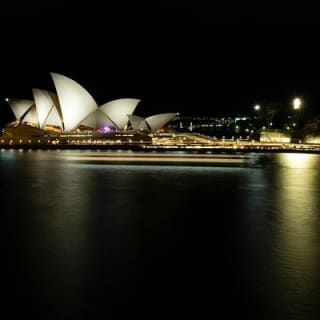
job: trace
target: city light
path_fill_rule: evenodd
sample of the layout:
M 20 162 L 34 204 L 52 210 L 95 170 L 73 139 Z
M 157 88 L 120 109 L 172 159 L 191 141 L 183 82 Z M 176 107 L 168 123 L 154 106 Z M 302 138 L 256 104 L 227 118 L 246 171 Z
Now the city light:
M 254 110 L 259 111 L 260 109 L 260 104 L 259 106 L 258 104 L 254 106 Z
M 293 101 L 293 109 L 295 110 L 299 110 L 301 108 L 302 102 L 300 98 L 295 98 Z

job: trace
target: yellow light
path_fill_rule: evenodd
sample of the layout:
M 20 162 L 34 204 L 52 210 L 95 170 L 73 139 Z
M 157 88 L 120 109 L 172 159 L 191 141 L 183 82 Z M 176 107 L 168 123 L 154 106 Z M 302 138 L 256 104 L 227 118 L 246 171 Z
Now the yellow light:
M 292 153 L 290 154 L 285 154 L 281 155 L 281 159 L 285 164 L 287 166 L 290 168 L 308 168 L 313 167 L 313 166 L 315 163 L 315 157 L 311 156 L 313 155 L 302 153 Z
M 301 107 L 302 102 L 300 98 L 295 98 L 293 101 L 293 106 L 294 110 L 299 110 Z

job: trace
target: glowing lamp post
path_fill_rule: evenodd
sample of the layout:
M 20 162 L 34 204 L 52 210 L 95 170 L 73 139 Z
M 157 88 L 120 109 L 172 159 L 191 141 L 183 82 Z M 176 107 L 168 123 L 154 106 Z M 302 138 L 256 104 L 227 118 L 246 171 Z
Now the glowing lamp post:
M 294 128 L 297 128 L 298 119 L 298 115 L 299 111 L 301 108 L 302 104 L 302 100 L 300 98 L 296 97 L 295 99 L 294 97 L 293 104 L 293 110 L 294 112 L 292 121 L 293 122 L 292 125 Z
M 299 98 L 295 98 L 293 101 L 293 109 L 296 110 L 300 110 L 302 103 L 301 99 Z
M 261 116 L 260 114 L 261 106 L 259 104 L 255 104 L 253 108 L 255 112 L 256 112 L 260 115 L 257 117 L 257 116 L 255 117 L 256 121 L 256 126 L 259 127 L 260 117 Z

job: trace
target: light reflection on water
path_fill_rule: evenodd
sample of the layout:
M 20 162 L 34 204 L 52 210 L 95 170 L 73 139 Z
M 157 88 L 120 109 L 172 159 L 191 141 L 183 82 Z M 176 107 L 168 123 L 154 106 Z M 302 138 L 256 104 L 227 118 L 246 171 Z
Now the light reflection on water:
M 29 313 L 52 313 L 45 318 L 94 318 L 97 311 L 105 317 L 123 313 L 127 315 L 149 312 L 154 315 L 154 309 L 167 314 L 171 308 L 174 314 L 212 314 L 223 307 L 226 314 L 236 308 L 237 314 L 262 319 L 316 319 L 319 313 L 320 287 L 320 225 L 319 206 L 320 184 L 320 155 L 306 154 L 273 154 L 249 155 L 252 164 L 244 167 L 111 165 L 65 162 L 61 156 L 65 152 L 45 151 L 23 152 L 5 151 L 0 153 L 0 170 L 2 181 L 2 202 L 11 208 L 2 212 L 8 224 L 8 245 L 12 277 L 15 281 L 13 297 L 20 303 L 27 302 Z
M 278 160 L 281 164 L 281 165 L 294 169 L 309 169 L 318 168 L 319 170 L 319 155 L 314 154 L 294 153 L 283 153 L 278 156 Z
M 319 155 L 297 154 L 275 154 L 262 156 L 263 160 L 261 169 L 252 169 L 248 180 L 243 187 L 246 191 L 241 208 L 241 214 L 246 214 L 239 224 L 241 232 L 238 247 L 241 259 L 242 280 L 240 282 L 246 293 L 244 299 L 256 301 L 266 313 L 273 312 L 274 318 L 305 319 L 317 319 L 319 308 L 314 308 L 320 300 L 319 274 L 320 266 L 320 253 L 319 249 L 320 237 L 319 193 L 320 189 L 320 162 Z M 258 267 L 259 273 L 253 270 Z M 252 269 L 248 267 L 251 263 Z
M 319 171 L 318 157 L 315 155 L 293 154 L 281 155 L 280 162 L 287 164 L 288 170 L 280 170 L 277 178 L 278 188 L 278 195 L 277 200 L 281 209 L 281 215 L 278 219 L 279 227 L 278 233 L 279 249 L 279 269 L 286 273 L 288 277 L 279 277 L 284 283 L 284 287 L 292 293 L 286 296 L 286 292 L 282 289 L 282 296 L 286 303 L 291 303 L 294 309 L 298 308 L 299 301 L 304 301 L 305 305 L 309 305 L 309 295 L 319 299 L 319 289 L 313 285 L 319 281 L 319 266 L 320 256 L 319 245 L 320 241 L 319 226 L 319 176 L 315 171 Z

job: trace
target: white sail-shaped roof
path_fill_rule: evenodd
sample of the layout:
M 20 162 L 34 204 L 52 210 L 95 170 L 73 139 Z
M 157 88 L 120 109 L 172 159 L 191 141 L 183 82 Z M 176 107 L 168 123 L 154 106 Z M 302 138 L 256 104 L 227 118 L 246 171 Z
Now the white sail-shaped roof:
M 146 122 L 147 122 L 151 129 L 152 134 L 160 129 L 167 123 L 174 118 L 177 114 L 178 113 L 163 113 L 165 114 L 160 114 L 151 116 L 146 118 Z
M 45 123 L 45 125 L 51 125 L 59 127 L 62 129 L 63 129 L 63 122 L 59 113 L 56 107 L 54 106 L 53 106 L 50 111 L 48 115 L 47 119 Z
M 127 98 L 123 98 L 115 100 L 114 100 L 104 104 L 98 108 L 105 113 L 120 130 L 124 129 L 128 121 L 128 115 L 132 114 L 140 101 L 139 99 Z
M 107 115 L 98 109 L 89 114 L 82 122 L 81 120 L 81 124 L 95 129 L 101 128 L 105 126 L 113 125 L 114 127 L 114 123 L 107 117 Z
M 147 123 L 145 119 L 142 117 L 134 115 L 128 115 L 128 118 L 130 122 L 133 129 L 136 130 L 143 130 L 150 131 L 150 128 L 149 128 Z
M 38 117 L 35 104 L 33 105 L 23 117 L 21 120 L 21 122 L 29 122 L 34 124 L 38 127 L 39 122 L 38 121 Z
M 97 105 L 95 101 L 91 95 L 83 87 L 73 80 L 63 75 L 55 73 L 51 73 L 52 78 L 57 91 L 58 96 L 60 104 L 64 125 L 64 130 L 69 131 L 75 129 L 81 122 L 85 118 L 93 111 L 97 109 Z
M 58 126 L 62 128 L 62 120 L 57 108 L 60 108 L 56 104 L 57 99 L 58 98 L 54 99 L 54 94 L 49 92 L 45 90 L 33 88 L 35 89 L 32 89 L 37 111 L 39 123 L 39 126 L 42 130 L 46 124 Z
M 16 118 L 16 120 L 20 121 L 23 116 L 34 103 L 34 101 L 33 100 L 23 99 L 9 99 L 8 101 L 9 105 L 13 112 Z

